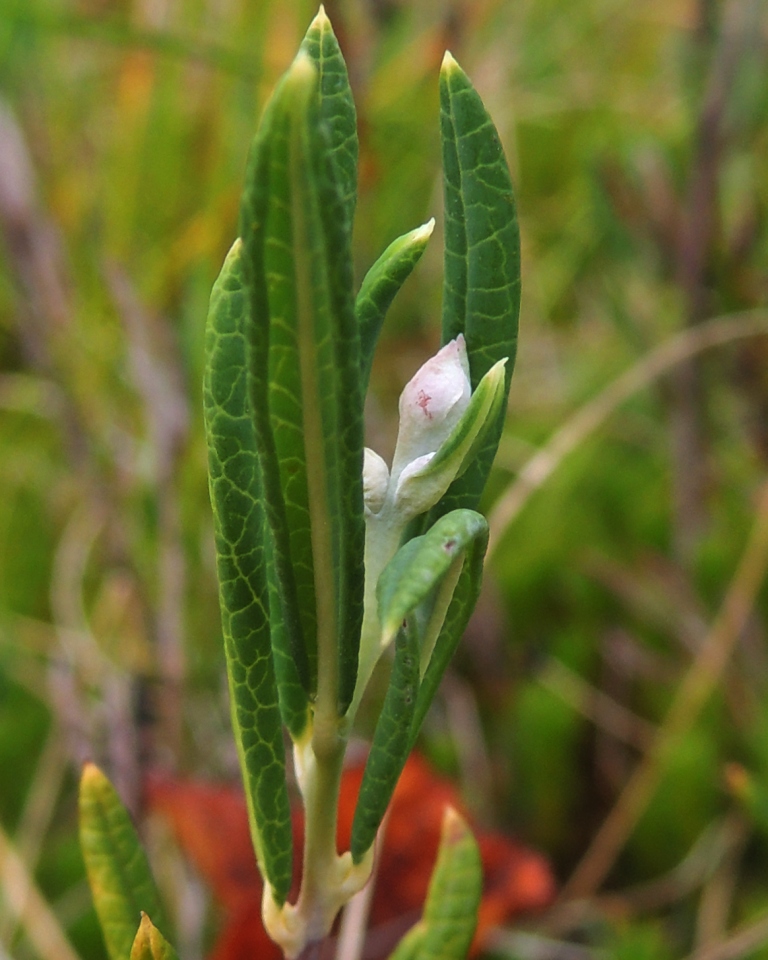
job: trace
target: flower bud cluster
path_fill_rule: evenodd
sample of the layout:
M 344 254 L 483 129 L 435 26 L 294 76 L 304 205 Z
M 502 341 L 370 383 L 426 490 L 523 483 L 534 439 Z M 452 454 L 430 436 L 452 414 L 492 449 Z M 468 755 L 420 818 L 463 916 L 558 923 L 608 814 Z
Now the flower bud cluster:
M 388 504 L 402 520 L 408 520 L 430 508 L 444 491 L 434 496 L 435 484 L 420 484 L 432 460 L 457 427 L 470 402 L 471 390 L 466 346 L 463 336 L 459 335 L 423 365 L 405 387 L 399 401 L 400 423 L 391 472 L 378 454 L 366 447 L 365 453 L 363 479 L 365 509 L 368 515 L 378 515 Z

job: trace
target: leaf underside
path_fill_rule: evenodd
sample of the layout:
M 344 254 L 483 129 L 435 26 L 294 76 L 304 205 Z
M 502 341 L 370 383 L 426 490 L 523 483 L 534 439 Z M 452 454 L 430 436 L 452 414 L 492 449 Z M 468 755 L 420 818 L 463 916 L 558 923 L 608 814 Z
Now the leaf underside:
M 483 563 L 488 541 L 488 531 L 483 517 L 484 525 L 469 545 L 453 594 L 448 605 L 443 623 L 435 642 L 433 651 L 421 681 L 412 724 L 411 748 L 413 747 L 424 719 L 436 694 L 445 671 L 453 656 L 464 632 L 479 595 L 482 581 Z M 452 517 L 454 513 L 446 515 L 446 519 Z
M 409 750 L 413 748 L 422 724 L 465 629 L 480 592 L 484 559 L 488 538 L 487 520 L 475 511 L 460 509 L 439 518 L 427 533 L 408 542 L 399 553 L 409 550 L 408 562 L 398 570 L 398 554 L 393 560 L 382 578 L 380 607 L 383 623 L 394 622 L 398 615 L 406 616 L 432 600 L 441 579 L 448 576 L 455 563 L 463 559 L 454 588 L 433 641 L 433 648 L 421 679 L 412 720 Z M 393 586 L 387 583 L 388 575 L 392 577 Z
M 458 510 L 439 519 L 427 533 L 410 541 L 401 548 L 382 573 L 378 586 L 379 617 L 385 637 L 393 635 L 400 625 L 425 599 L 445 574 L 456 558 L 461 555 L 479 538 L 483 543 L 488 524 L 483 516 L 471 510 Z

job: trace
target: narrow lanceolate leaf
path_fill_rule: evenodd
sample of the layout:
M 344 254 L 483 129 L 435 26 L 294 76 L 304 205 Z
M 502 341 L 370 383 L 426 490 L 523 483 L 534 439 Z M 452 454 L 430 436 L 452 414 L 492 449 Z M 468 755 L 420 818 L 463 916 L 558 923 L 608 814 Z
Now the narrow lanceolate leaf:
M 360 331 L 361 351 L 362 388 L 366 392 L 376 345 L 385 316 L 394 298 L 422 256 L 434 228 L 434 218 L 425 224 L 398 238 L 389 245 L 366 274 L 356 299 L 355 310 Z
M 422 651 L 422 677 L 413 719 L 411 748 L 415 743 L 420 727 L 435 696 L 445 671 L 457 648 L 479 596 L 482 580 L 483 563 L 488 541 L 488 524 L 482 516 L 471 511 L 456 510 L 439 520 L 424 538 L 429 538 L 437 527 L 442 536 L 446 532 L 442 526 L 453 518 L 468 514 L 465 531 L 474 531 L 465 551 L 464 560 L 457 575 L 452 571 L 456 578 L 452 596 L 448 600 L 443 592 L 437 593 L 435 607 L 428 625 Z M 436 614 L 444 604 L 445 614 L 440 624 Z
M 363 440 L 359 340 L 354 314 L 349 226 L 341 198 L 337 170 L 319 114 L 318 73 L 307 54 L 300 54 L 281 82 L 267 112 L 268 134 L 256 142 L 241 218 L 246 268 L 251 295 L 250 356 L 250 395 L 272 541 L 276 576 L 286 628 L 298 637 L 308 664 L 308 691 L 319 703 L 333 701 L 341 716 L 354 691 L 362 610 L 364 529 L 362 485 Z
M 204 406 L 209 455 L 209 481 L 214 520 L 221 612 L 233 727 L 245 784 L 252 837 L 259 864 L 280 903 L 285 900 L 292 881 L 292 837 L 280 709 L 270 633 L 270 601 L 266 577 L 272 551 L 263 506 L 263 485 L 247 388 L 246 332 L 249 307 L 244 291 L 242 247 L 238 240 L 231 250 L 212 292 L 206 334 L 207 363 L 204 384 Z M 306 725 L 306 694 L 290 669 L 293 661 L 286 657 L 280 661 L 284 670 L 286 714 L 299 727 L 302 708 Z
M 130 955 L 130 960 L 178 960 L 178 956 L 175 950 L 153 923 L 147 914 L 143 912 L 140 924 L 132 945 Z
M 270 531 L 267 579 L 272 589 L 270 612 L 273 646 L 276 641 L 285 644 L 307 694 L 314 690 L 316 676 L 314 583 L 307 573 L 307 561 L 301 554 L 306 537 L 292 547 L 288 512 L 283 492 L 283 481 L 269 410 L 269 389 L 270 309 L 265 266 L 266 227 L 270 194 L 269 172 L 273 119 L 281 87 L 278 87 L 263 114 L 250 152 L 241 206 L 240 221 L 243 281 L 249 318 L 246 333 L 247 348 L 246 357 L 250 411 L 258 454 L 264 505 Z
M 477 596 L 481 574 L 481 563 L 487 540 L 487 523 L 481 515 L 469 510 L 457 510 L 439 520 L 427 534 L 408 541 L 398 552 L 382 573 L 378 586 L 379 621 L 382 629 L 381 644 L 382 649 L 395 639 L 395 659 L 390 683 L 365 769 L 353 823 L 351 847 L 353 859 L 359 861 L 372 844 L 421 723 L 447 663 L 457 644 Z M 426 702 L 422 694 L 421 674 L 429 680 L 429 696 Z
M 358 142 L 355 105 L 343 56 L 329 20 L 322 5 L 305 36 L 301 48 L 310 58 L 318 71 L 320 96 L 319 115 L 327 130 L 331 158 L 336 167 L 340 197 L 350 228 L 354 217 L 357 187 Z
M 353 822 L 350 848 L 354 862 L 358 864 L 373 844 L 411 747 L 412 720 L 419 686 L 419 651 L 415 632 L 401 629 L 396 636 L 395 657 L 389 685 L 364 771 Z
M 516 351 L 520 294 L 520 258 L 518 225 L 510 175 L 497 132 L 474 87 L 450 54 L 445 55 L 440 78 L 441 130 L 443 158 L 445 222 L 445 239 L 443 309 L 443 343 L 463 333 L 466 341 L 473 389 L 495 362 L 508 357 L 504 400 L 497 424 L 472 467 L 453 486 L 437 509 L 443 513 L 458 506 L 475 507 L 481 494 L 499 440 Z
M 146 911 L 162 922 L 163 912 L 146 857 L 129 815 L 114 788 L 105 775 L 94 764 L 86 764 L 82 774 L 79 799 L 80 842 L 89 882 L 110 960 L 128 960 L 142 912 Z
M 450 806 L 445 812 L 438 858 L 431 879 L 422 920 L 403 938 L 389 960 L 466 960 L 476 927 L 482 887 L 482 870 L 478 846 L 467 825 Z
M 378 584 L 379 618 L 382 628 L 382 645 L 386 645 L 400 628 L 401 624 L 433 596 L 436 589 L 457 559 L 484 552 L 487 536 L 487 522 L 483 516 L 471 510 L 456 510 L 438 520 L 428 533 L 409 541 L 401 548 L 382 573 Z

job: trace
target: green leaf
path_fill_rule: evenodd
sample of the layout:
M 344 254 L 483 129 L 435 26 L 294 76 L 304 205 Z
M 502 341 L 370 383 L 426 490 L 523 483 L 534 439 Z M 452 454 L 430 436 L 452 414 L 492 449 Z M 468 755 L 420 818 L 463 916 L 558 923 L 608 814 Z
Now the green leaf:
M 398 779 L 444 670 L 460 638 L 479 591 L 483 556 L 487 541 L 487 523 L 481 515 L 469 510 L 457 510 L 439 520 L 429 532 L 404 544 L 380 575 L 377 591 L 382 650 L 395 639 L 395 659 L 389 686 L 364 773 L 353 823 L 351 849 L 353 860 L 359 862 L 374 840 Z M 428 684 L 428 696 L 422 693 L 424 681 Z
M 468 513 L 477 520 L 467 522 L 467 526 L 473 528 L 474 536 L 467 545 L 465 558 L 457 577 L 454 590 L 448 601 L 444 595 L 438 594 L 436 607 L 443 603 L 447 608 L 441 623 L 433 612 L 429 627 L 430 631 L 423 641 L 422 662 L 422 678 L 413 719 L 411 748 L 415 742 L 422 723 L 438 689 L 444 673 L 462 637 L 479 595 L 482 581 L 483 563 L 488 541 L 488 527 L 484 518 L 469 511 L 458 510 L 449 514 L 437 521 L 425 537 L 430 537 L 435 529 L 447 532 L 442 524 L 461 514 Z M 425 665 L 425 658 L 431 646 L 432 651 Z M 439 630 L 434 637 L 436 626 Z
M 310 720 L 310 708 L 306 687 L 302 684 L 297 667 L 297 660 L 301 663 L 304 659 L 301 655 L 295 656 L 287 629 L 274 559 L 274 546 L 270 529 L 265 524 L 264 533 L 264 570 L 266 574 L 269 600 L 269 631 L 278 696 L 282 720 L 294 741 L 298 741 L 304 733 Z
M 308 691 L 319 703 L 333 701 L 342 716 L 354 692 L 363 601 L 362 569 L 364 542 L 362 483 L 363 434 L 359 339 L 354 313 L 349 227 L 338 181 L 338 173 L 319 113 L 318 74 L 307 54 L 299 55 L 275 92 L 253 152 L 241 220 L 252 321 L 250 327 L 250 395 L 272 541 L 275 571 L 290 648 L 302 646 L 308 667 Z
M 401 548 L 382 573 L 378 586 L 379 618 L 382 630 L 382 646 L 386 646 L 396 634 L 402 624 L 418 607 L 429 599 L 455 562 L 463 559 L 468 552 L 472 559 L 477 554 L 483 555 L 487 540 L 487 522 L 483 516 L 471 510 L 456 510 L 438 520 L 427 533 L 409 541 Z
M 304 567 L 300 553 L 304 544 L 295 545 L 293 553 L 276 443 L 272 433 L 269 406 L 270 307 L 265 269 L 266 222 L 270 199 L 269 171 L 273 121 L 280 85 L 265 109 L 250 151 L 241 206 L 240 227 L 242 242 L 242 283 L 246 300 L 245 309 L 249 317 L 246 332 L 246 359 L 249 407 L 259 461 L 264 506 L 270 532 L 267 579 L 271 587 L 270 614 L 274 644 L 276 640 L 286 647 L 307 693 L 313 692 L 316 680 L 314 602 L 314 588 L 311 577 L 297 575 Z M 254 357 L 262 361 L 253 363 Z
M 238 240 L 233 247 L 212 290 L 206 335 L 207 362 L 204 384 L 204 406 L 209 453 L 209 482 L 213 512 L 222 621 L 233 727 L 245 785 L 252 838 L 258 861 L 279 902 L 283 902 L 292 883 L 292 830 L 285 772 L 284 748 L 272 643 L 286 642 L 277 603 L 270 600 L 266 577 L 272 554 L 263 505 L 263 485 L 247 388 L 246 331 L 249 305 L 244 290 L 242 247 Z M 306 725 L 307 701 L 288 654 L 278 659 L 283 672 L 284 712 L 292 732 Z M 270 612 L 278 628 L 270 635 Z
M 515 360 L 520 299 L 520 264 L 519 233 L 511 178 L 497 132 L 476 91 L 453 57 L 446 53 L 440 77 L 441 131 L 443 153 L 445 236 L 443 311 L 443 343 L 462 333 L 466 341 L 473 389 L 496 362 L 507 357 L 504 401 L 495 426 L 472 466 L 456 481 L 436 509 L 434 516 L 460 506 L 474 508 L 480 499 L 501 434 L 508 393 Z
M 132 945 L 130 955 L 130 960 L 179 960 L 176 951 L 152 922 L 146 913 L 142 913 L 140 925 Z
M 401 629 L 397 634 L 395 645 L 395 657 L 389 685 L 364 771 L 353 822 L 350 847 L 354 863 L 359 863 L 373 843 L 410 750 L 412 721 L 419 684 L 419 652 L 416 637 L 413 632 Z
M 418 960 L 419 955 L 419 951 L 425 939 L 427 931 L 425 926 L 421 923 L 418 923 L 406 933 L 390 956 L 389 960 Z
M 356 111 L 345 62 L 329 19 L 322 5 L 305 36 L 301 48 L 310 58 L 318 71 L 320 98 L 319 113 L 328 133 L 331 156 L 337 170 L 337 179 L 341 201 L 345 210 L 350 230 L 354 217 L 357 188 L 358 145 Z
M 84 768 L 81 779 L 79 798 L 80 843 L 97 914 L 101 925 L 110 960 L 128 960 L 142 911 L 148 912 L 162 920 L 163 912 L 147 859 L 129 815 L 110 781 L 95 765 L 88 763 Z
M 437 861 L 431 879 L 422 920 L 402 939 L 389 960 L 466 960 L 476 928 L 482 889 L 482 870 L 478 846 L 470 830 L 460 816 L 449 806 L 444 815 L 441 840 Z
M 429 222 L 403 235 L 391 243 L 367 272 L 356 299 L 355 310 L 360 331 L 361 351 L 362 387 L 364 394 L 367 388 L 375 348 L 385 316 L 394 298 L 422 256 L 434 228 L 434 218 Z

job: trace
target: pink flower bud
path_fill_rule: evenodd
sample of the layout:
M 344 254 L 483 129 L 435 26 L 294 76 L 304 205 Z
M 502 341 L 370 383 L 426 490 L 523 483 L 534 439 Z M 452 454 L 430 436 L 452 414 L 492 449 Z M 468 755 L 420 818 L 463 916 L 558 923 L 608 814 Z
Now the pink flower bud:
M 436 451 L 451 433 L 469 404 L 471 392 L 468 362 L 464 337 L 460 335 L 451 341 L 421 367 L 403 390 L 399 401 L 400 423 L 391 476 L 398 477 L 407 465 L 418 458 Z

